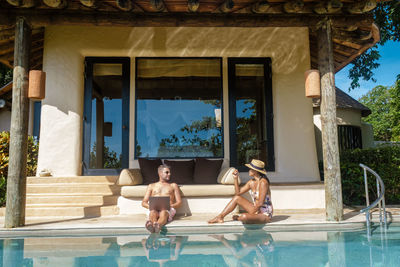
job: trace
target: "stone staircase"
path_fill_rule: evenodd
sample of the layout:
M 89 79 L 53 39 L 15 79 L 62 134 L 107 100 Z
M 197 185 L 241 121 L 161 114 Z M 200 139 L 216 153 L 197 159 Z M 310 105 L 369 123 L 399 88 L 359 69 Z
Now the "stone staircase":
M 78 176 L 74 177 L 27 177 L 27 184 L 26 207 L 26 217 L 62 217 L 85 218 L 115 215 L 119 214 L 119 210 L 117 206 L 117 201 L 120 194 L 120 186 L 115 185 L 118 176 Z

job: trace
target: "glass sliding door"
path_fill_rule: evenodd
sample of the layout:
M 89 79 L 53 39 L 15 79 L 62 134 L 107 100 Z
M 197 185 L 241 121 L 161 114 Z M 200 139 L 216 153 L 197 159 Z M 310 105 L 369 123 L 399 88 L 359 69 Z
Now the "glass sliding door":
M 84 131 L 83 154 L 83 173 L 86 175 L 107 175 L 118 174 L 121 169 L 128 167 L 129 109 L 129 79 L 130 67 L 129 58 L 103 58 L 87 57 L 85 63 L 86 67 L 85 74 Z
M 253 159 L 258 159 L 265 162 L 267 170 L 271 171 L 275 170 L 274 157 L 273 126 L 272 97 L 272 89 L 270 59 L 266 58 L 228 58 L 229 88 L 230 131 L 230 153 L 231 165 L 244 170 L 244 164 L 249 162 Z

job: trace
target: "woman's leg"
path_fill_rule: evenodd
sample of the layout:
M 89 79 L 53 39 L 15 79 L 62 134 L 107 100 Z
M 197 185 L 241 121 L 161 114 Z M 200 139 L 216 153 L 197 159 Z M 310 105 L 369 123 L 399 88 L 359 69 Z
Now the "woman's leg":
M 266 223 L 271 221 L 271 218 L 268 216 L 264 214 L 256 214 L 242 213 L 238 218 L 239 221 L 246 224 L 261 224 Z
M 248 212 L 253 212 L 254 206 L 253 204 L 243 197 L 241 196 L 234 196 L 233 198 L 219 215 L 207 222 L 210 223 L 223 223 L 224 221 L 224 217 L 228 214 L 232 212 L 236 207 L 238 205 L 242 207 Z

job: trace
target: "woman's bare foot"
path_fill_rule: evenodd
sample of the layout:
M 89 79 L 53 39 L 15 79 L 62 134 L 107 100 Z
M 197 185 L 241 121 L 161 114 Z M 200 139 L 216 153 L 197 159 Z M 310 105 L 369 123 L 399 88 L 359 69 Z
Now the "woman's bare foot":
M 233 215 L 232 218 L 233 219 L 231 220 L 238 221 L 239 217 L 239 215 Z
M 153 224 L 149 219 L 147 222 L 146 220 L 145 226 L 147 230 L 151 233 L 154 233 L 154 229 L 155 231 Z
M 161 227 L 158 222 L 155 222 L 154 225 L 154 233 L 160 233 L 161 229 Z
M 208 221 L 208 223 L 223 223 L 224 221 L 224 219 L 220 216 L 216 216 L 216 217 Z

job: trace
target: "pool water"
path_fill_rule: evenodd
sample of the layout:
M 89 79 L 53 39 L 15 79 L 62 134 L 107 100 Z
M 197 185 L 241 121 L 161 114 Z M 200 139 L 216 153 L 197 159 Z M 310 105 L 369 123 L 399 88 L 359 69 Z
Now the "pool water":
M 331 231 L 295 232 L 267 232 L 263 230 L 248 230 L 238 233 L 175 235 L 170 234 L 162 235 L 133 235 L 98 237 L 68 237 L 9 239 L 0 239 L 0 264 L 7 267 L 24 266 L 75 266 L 105 266 L 109 267 L 116 266 L 308 266 L 358 266 L 400 266 L 400 225 L 391 224 L 386 232 L 381 227 L 374 227 L 370 239 L 366 231 L 340 232 Z

